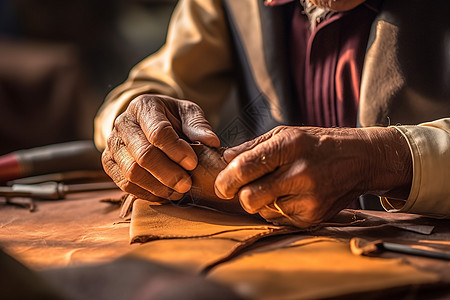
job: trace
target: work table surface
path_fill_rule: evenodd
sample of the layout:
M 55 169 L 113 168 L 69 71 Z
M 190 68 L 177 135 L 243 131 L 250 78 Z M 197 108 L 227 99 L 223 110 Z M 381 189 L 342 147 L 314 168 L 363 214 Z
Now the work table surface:
M 335 229 L 332 237 L 319 232 L 288 234 L 272 241 L 260 241 L 261 247 L 253 247 L 220 265 L 210 272 L 199 275 L 201 268 L 196 268 L 194 262 L 209 259 L 215 248 L 224 243 L 232 243 L 233 239 L 220 238 L 214 239 L 197 238 L 189 239 L 170 239 L 164 238 L 143 244 L 130 244 L 130 222 L 119 217 L 119 206 L 99 200 L 120 198 L 122 191 L 108 191 L 75 194 L 62 201 L 39 201 L 34 212 L 4 204 L 0 205 L 0 246 L 9 254 L 34 271 L 43 272 L 51 270 L 112 263 L 119 258 L 134 257 L 191 273 L 195 276 L 205 276 L 208 280 L 220 283 L 245 298 L 289 299 L 293 294 L 305 298 L 337 298 L 346 296 L 371 295 L 373 299 L 394 295 L 421 297 L 425 295 L 450 296 L 450 261 L 389 252 L 380 253 L 371 258 L 359 257 L 351 254 L 348 242 L 352 234 L 360 238 L 397 240 L 396 234 L 402 234 L 401 229 L 387 230 L 382 226 L 360 229 Z M 446 251 L 450 249 L 450 221 L 426 219 L 426 226 L 434 225 L 433 233 L 427 234 L 409 233 L 405 235 L 411 240 L 436 240 Z M 312 291 L 323 289 L 339 277 L 346 289 L 331 289 L 326 293 L 310 293 L 304 288 L 302 293 L 293 290 L 297 286 L 295 280 L 312 281 L 308 284 Z M 385 277 L 390 274 L 399 278 L 403 276 L 405 280 L 393 285 L 383 285 L 377 276 L 371 276 L 381 270 L 385 272 L 378 277 Z M 395 215 L 376 211 L 377 218 L 386 218 L 386 223 L 396 219 Z M 354 269 L 354 264 L 361 264 L 366 270 Z M 303 269 L 291 268 L 289 264 L 303 265 Z M 346 278 L 355 281 L 354 289 L 347 282 Z M 336 265 L 328 270 L 323 265 Z M 184 257 L 182 253 L 188 253 L 194 257 Z M 266 283 L 268 277 L 274 279 Z M 400 273 L 397 277 L 394 268 Z M 403 241 L 404 235 L 397 239 Z M 158 251 L 166 252 L 159 255 Z

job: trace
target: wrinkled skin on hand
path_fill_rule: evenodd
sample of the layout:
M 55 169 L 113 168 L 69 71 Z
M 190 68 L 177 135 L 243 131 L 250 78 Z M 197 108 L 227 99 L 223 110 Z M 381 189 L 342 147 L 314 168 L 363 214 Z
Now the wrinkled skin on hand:
M 178 200 L 182 198 L 183 194 L 190 190 L 192 182 L 190 176 L 187 171 L 195 169 L 198 161 L 196 154 L 188 142 L 199 142 L 212 147 L 218 147 L 220 143 L 217 137 L 213 132 L 200 107 L 194 103 L 165 96 L 149 95 L 142 95 L 131 101 L 125 112 L 118 116 L 115 122 L 114 127 L 107 141 L 107 146 L 102 155 L 102 161 L 105 171 L 122 190 L 139 198 L 152 201 L 157 201 L 161 199 Z
M 224 158 L 229 164 L 218 176 L 215 183 L 216 194 L 221 198 L 230 199 L 238 195 L 241 204 L 246 211 L 253 214 L 258 213 L 268 221 L 278 224 L 290 224 L 303 228 L 310 227 L 331 218 L 361 194 L 370 192 L 407 199 L 412 177 L 411 159 L 408 146 L 402 135 L 394 128 L 377 128 L 357 129 L 290 127 L 275 127 L 275 129 L 253 140 L 236 147 L 228 149 L 224 152 Z
M 178 205 L 194 205 L 212 208 L 224 212 L 236 214 L 247 214 L 241 206 L 238 199 L 226 200 L 219 198 L 216 194 L 214 188 L 214 183 L 217 176 L 227 165 L 223 157 L 224 148 L 213 148 L 200 143 L 190 144 L 190 145 L 196 154 L 198 159 L 198 163 L 195 169 L 188 172 L 191 176 L 192 184 L 191 189 L 186 193 L 184 198 L 175 204 Z M 130 195 L 124 199 L 120 216 L 125 217 L 131 209 L 132 204 L 136 199 L 136 197 Z M 159 200 L 154 202 L 166 202 L 164 198 L 159 198 Z

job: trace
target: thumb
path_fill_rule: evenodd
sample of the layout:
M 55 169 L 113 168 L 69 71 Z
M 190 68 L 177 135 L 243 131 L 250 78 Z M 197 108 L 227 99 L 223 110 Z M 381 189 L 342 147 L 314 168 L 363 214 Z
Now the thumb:
M 213 147 L 219 147 L 220 143 L 219 139 L 216 134 L 212 130 L 210 123 L 206 119 L 202 110 L 199 106 L 194 103 L 189 102 L 185 101 L 181 106 L 181 110 L 180 116 L 182 128 L 183 133 L 186 135 L 191 142 L 200 142 L 206 145 Z
M 229 163 L 237 156 L 242 153 L 252 149 L 259 144 L 269 139 L 273 136 L 273 132 L 271 131 L 259 136 L 252 140 L 243 143 L 237 146 L 230 148 L 226 149 L 223 154 L 223 157 L 227 163 Z

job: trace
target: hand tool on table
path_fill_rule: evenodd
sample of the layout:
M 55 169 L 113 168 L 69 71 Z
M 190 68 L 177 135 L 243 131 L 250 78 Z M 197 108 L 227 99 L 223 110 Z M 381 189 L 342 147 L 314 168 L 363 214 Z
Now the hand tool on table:
M 395 252 L 426 257 L 435 258 L 439 259 L 450 260 L 450 253 L 438 250 L 430 247 L 419 245 L 405 245 L 396 243 L 388 242 L 381 242 L 379 246 L 382 250 Z
M 441 259 L 446 260 L 450 260 L 450 252 L 441 250 L 436 248 L 420 244 L 405 244 L 382 241 L 383 240 L 369 241 L 365 240 L 361 238 L 352 238 L 350 242 L 350 248 L 353 254 L 358 255 L 370 255 L 377 252 L 384 251 L 388 251 L 413 255 L 431 258 Z M 423 239 L 422 243 L 427 241 Z
M 64 199 L 66 195 L 74 193 L 105 190 L 118 189 L 114 182 L 102 182 L 78 184 L 66 184 L 55 182 L 44 182 L 46 183 L 34 184 L 14 184 L 11 186 L 0 186 L 0 197 L 12 198 L 17 197 L 24 197 L 36 199 L 51 200 L 57 200 Z
M 76 141 L 50 145 L 17 151 L 1 156 L 0 157 L 0 182 L 5 182 L 19 178 L 61 172 L 80 170 L 102 170 L 101 163 L 101 153 L 95 147 L 92 141 L 88 140 Z

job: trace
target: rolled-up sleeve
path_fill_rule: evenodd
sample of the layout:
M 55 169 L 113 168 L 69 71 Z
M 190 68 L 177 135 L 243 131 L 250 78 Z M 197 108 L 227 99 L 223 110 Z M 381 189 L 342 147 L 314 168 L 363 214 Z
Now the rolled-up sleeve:
M 393 201 L 392 203 L 387 199 L 382 199 L 382 204 L 386 210 L 393 212 L 401 212 L 414 213 L 439 218 L 450 218 L 450 118 L 445 118 L 435 121 L 421 124 L 417 126 L 395 126 L 404 136 L 407 139 L 412 156 L 413 168 L 413 175 L 412 184 L 409 196 L 405 202 Z

